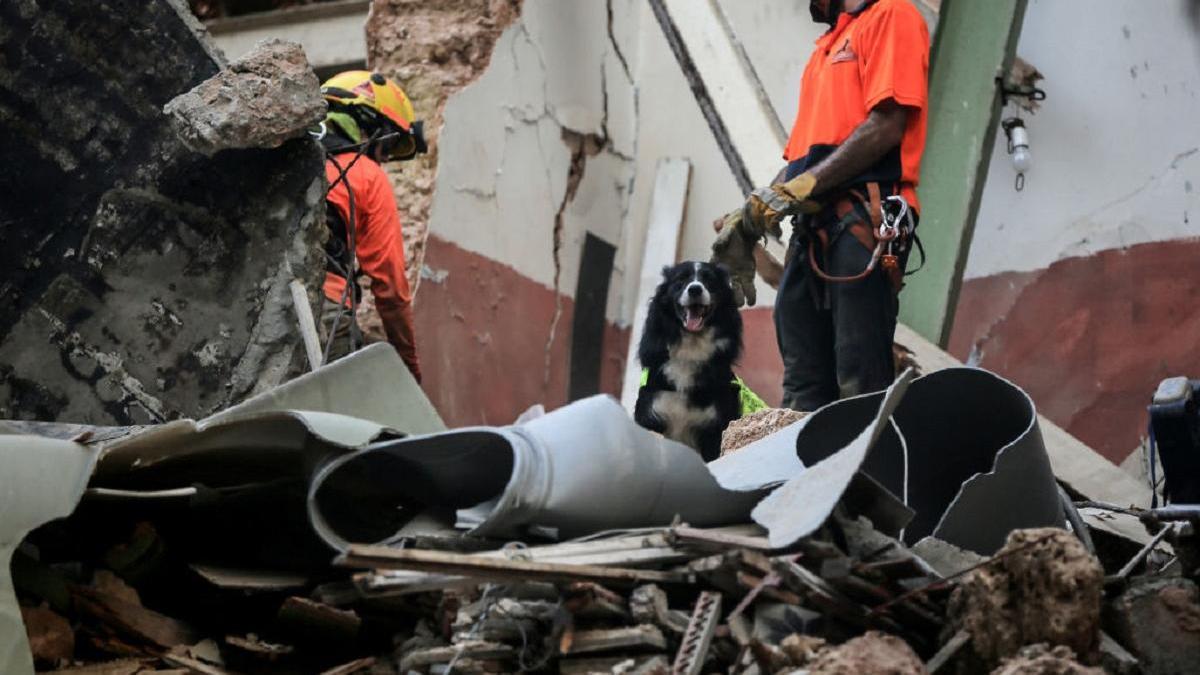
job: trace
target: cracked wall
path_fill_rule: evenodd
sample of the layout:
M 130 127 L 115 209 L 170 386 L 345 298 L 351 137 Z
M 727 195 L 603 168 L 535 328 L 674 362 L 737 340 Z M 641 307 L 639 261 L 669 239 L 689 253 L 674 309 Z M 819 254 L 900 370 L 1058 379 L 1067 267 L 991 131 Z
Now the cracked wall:
M 497 41 L 488 68 L 478 80 L 451 98 L 445 109 L 430 227 L 416 308 L 426 387 L 444 417 L 453 423 L 506 423 L 531 404 L 561 405 L 567 395 L 575 311 L 605 313 L 600 380 L 602 392 L 619 393 L 655 168 L 661 156 L 687 156 L 695 164 L 679 251 L 681 258 L 707 259 L 712 220 L 742 199 L 647 5 L 632 0 L 580 3 L 526 0 L 518 20 Z M 782 44 L 816 31 L 804 7 L 762 13 L 729 0 L 722 3 L 745 40 Z M 742 374 L 770 399 L 778 400 L 778 368 L 769 308 L 771 293 L 765 293 L 764 306 L 747 314 L 749 338 L 767 346 L 746 359 Z M 577 307 L 575 300 L 584 243 L 589 234 L 617 248 L 605 306 Z M 761 63 L 770 74 L 772 97 L 793 108 L 797 80 L 787 63 Z
M 515 21 L 520 11 L 521 0 L 373 0 L 366 26 L 367 55 L 368 67 L 396 78 L 412 101 L 418 119 L 424 120 L 429 152 L 410 161 L 385 164 L 401 212 L 410 287 L 418 291 L 433 192 L 434 178 L 440 152 L 439 138 L 443 122 L 443 111 L 449 97 L 477 78 L 489 64 L 496 42 L 503 30 Z
M 446 103 L 421 289 L 415 307 L 427 389 L 446 420 L 459 423 L 508 423 L 527 406 L 542 402 L 551 407 L 565 403 L 571 350 L 571 327 L 584 241 L 589 233 L 615 247 L 622 246 L 634 165 L 634 87 L 627 54 L 610 31 L 610 18 L 631 14 L 632 0 L 583 3 L 525 0 L 519 19 L 498 38 L 487 71 Z M 614 392 L 619 383 L 627 338 L 617 316 L 619 294 L 611 291 L 605 304 L 580 310 L 605 313 L 601 388 Z M 624 270 L 613 269 L 614 289 Z
M 1137 1 L 1114 2 L 1104 13 L 1091 12 L 1085 0 L 1033 0 L 1027 12 L 1018 51 L 1044 74 L 1047 99 L 1036 114 L 1026 117 L 1034 160 L 1023 190 L 1017 193 L 1003 135 L 999 133 L 982 201 L 951 340 L 952 353 L 1007 376 L 1029 391 L 1046 415 L 1116 463 L 1137 446 L 1146 426 L 1145 407 L 1159 380 L 1174 375 L 1200 376 L 1195 309 L 1200 292 L 1194 266 L 1200 251 L 1200 128 L 1195 121 L 1200 114 L 1200 31 L 1187 2 L 1172 2 L 1149 14 Z

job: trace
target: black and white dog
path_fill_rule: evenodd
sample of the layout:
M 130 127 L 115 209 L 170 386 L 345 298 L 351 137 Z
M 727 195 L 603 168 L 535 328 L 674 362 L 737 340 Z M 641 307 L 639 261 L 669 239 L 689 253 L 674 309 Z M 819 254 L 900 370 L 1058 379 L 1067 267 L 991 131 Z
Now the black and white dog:
M 729 275 L 723 268 L 704 262 L 685 262 L 663 269 L 663 280 L 652 299 L 639 347 L 639 360 L 648 373 L 638 395 L 634 416 L 637 424 L 697 449 L 706 462 L 719 457 L 722 433 L 731 421 L 740 417 L 740 400 L 732 368 L 742 351 L 742 320 L 734 301 Z

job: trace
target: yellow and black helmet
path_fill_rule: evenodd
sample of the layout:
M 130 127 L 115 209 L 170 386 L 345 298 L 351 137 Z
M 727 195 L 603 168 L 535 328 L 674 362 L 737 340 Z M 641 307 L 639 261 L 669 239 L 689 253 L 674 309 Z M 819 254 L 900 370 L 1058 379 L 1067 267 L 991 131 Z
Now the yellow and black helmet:
M 326 122 L 334 125 L 348 138 L 357 144 L 365 141 L 378 130 L 389 136 L 383 144 L 387 158 L 395 160 L 409 159 L 427 150 L 423 134 L 423 123 L 416 119 L 411 102 L 401 87 L 392 80 L 378 73 L 360 70 L 343 72 L 332 77 L 322 85 L 321 92 L 330 107 Z

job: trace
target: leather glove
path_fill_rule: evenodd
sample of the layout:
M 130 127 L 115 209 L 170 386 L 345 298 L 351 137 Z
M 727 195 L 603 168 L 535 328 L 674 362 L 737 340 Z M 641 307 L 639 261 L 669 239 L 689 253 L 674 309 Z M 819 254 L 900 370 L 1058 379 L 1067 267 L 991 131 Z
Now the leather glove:
M 811 173 L 805 172 L 789 181 L 754 190 L 747 199 L 743 207 L 742 219 L 744 231 L 756 239 L 769 234 L 777 239 L 781 238 L 782 232 L 780 223 L 784 217 L 798 213 L 816 213 L 820 208 L 820 204 L 810 198 L 816 181 Z
M 712 263 L 723 265 L 730 273 L 735 305 L 741 307 L 744 303 L 753 306 L 756 302 L 756 290 L 754 285 L 756 269 L 753 253 L 754 244 L 760 237 L 747 237 L 744 231 L 743 209 L 737 209 L 724 217 L 720 232 L 712 247 Z

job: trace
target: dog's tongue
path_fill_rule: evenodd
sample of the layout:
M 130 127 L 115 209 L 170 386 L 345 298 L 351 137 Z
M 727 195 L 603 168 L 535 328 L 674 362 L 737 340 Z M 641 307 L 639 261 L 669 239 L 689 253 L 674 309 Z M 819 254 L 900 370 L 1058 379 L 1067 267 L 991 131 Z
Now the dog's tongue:
M 689 331 L 695 332 L 701 330 L 704 318 L 702 313 L 698 310 L 691 307 L 686 308 L 685 328 Z

